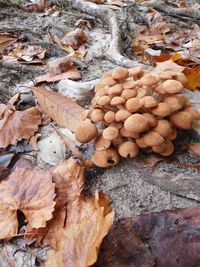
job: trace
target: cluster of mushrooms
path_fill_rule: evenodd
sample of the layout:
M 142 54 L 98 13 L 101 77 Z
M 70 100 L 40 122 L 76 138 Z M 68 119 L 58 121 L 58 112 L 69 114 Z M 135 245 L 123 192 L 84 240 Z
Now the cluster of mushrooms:
M 162 72 L 145 70 L 140 67 L 129 69 L 118 67 L 111 71 L 104 73 L 101 80 L 95 87 L 95 95 L 92 101 L 92 108 L 89 112 L 87 117 L 76 131 L 76 139 L 81 143 L 86 143 L 94 140 L 95 150 L 91 160 L 97 166 L 105 168 L 118 164 L 120 160 L 120 156 L 124 158 L 130 157 L 132 158 L 136 157 L 141 149 L 147 152 L 153 152 L 158 153 L 163 156 L 170 156 L 174 150 L 174 146 L 172 142 L 177 136 L 177 128 L 186 130 L 192 128 L 193 121 L 200 119 L 200 114 L 196 108 L 192 107 L 187 96 L 182 93 L 182 91 L 188 80 L 182 72 L 168 71 Z

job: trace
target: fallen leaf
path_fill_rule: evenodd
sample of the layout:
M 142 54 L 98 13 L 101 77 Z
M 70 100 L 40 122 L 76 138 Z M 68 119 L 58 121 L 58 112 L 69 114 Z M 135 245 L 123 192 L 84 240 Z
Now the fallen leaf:
M 45 55 L 47 49 L 39 46 L 34 45 L 24 46 L 21 44 L 17 44 L 15 48 L 9 53 L 10 56 L 14 56 L 15 57 L 19 60 L 22 60 L 27 62 L 31 62 L 35 59 L 39 59 L 40 60 L 44 59 Z
M 188 80 L 187 87 L 192 90 L 194 90 L 200 87 L 200 65 L 196 66 L 198 67 L 192 68 L 185 68 L 183 71 L 183 72 L 187 78 Z
M 53 75 L 50 73 L 45 74 L 37 77 L 34 79 L 35 84 L 37 84 L 45 81 L 48 82 L 55 82 L 57 81 L 69 79 L 74 80 L 80 80 L 81 78 L 80 72 L 78 71 L 76 67 L 72 66 L 68 71 L 57 75 Z
M 42 110 L 46 113 L 57 123 L 61 126 L 64 127 L 68 128 L 70 130 L 75 132 L 80 123 L 85 117 L 87 111 L 82 107 L 74 101 L 68 97 L 60 95 L 59 94 L 52 91 L 48 90 L 43 87 L 33 87 L 32 91 L 37 98 L 38 102 L 40 105 Z
M 9 145 L 16 145 L 19 140 L 24 139 L 28 139 L 35 134 L 38 130 L 38 126 L 41 122 L 41 116 L 39 111 L 35 108 L 34 107 L 23 111 L 14 111 L 14 107 L 7 106 L 3 104 L 0 104 L 0 117 L 1 115 L 0 124 L 0 146 L 1 148 L 5 148 Z
M 188 152 L 193 156 L 200 157 L 200 143 L 197 143 L 189 145 L 189 149 Z
M 104 216 L 104 211 L 105 207 L 100 206 L 98 193 L 96 193 L 94 197 L 80 197 L 73 201 L 67 208 L 67 216 L 66 225 L 61 232 L 59 230 L 58 234 L 60 238 L 57 245 L 57 250 L 51 250 L 47 252 L 48 258 L 45 266 L 48 267 L 62 267 L 74 265 L 75 266 L 91 266 L 96 262 L 98 253 L 101 243 L 103 239 L 107 234 L 109 230 L 113 223 L 114 216 L 114 212 L 111 212 Z
M 170 60 L 165 61 L 160 63 L 158 62 L 157 61 L 157 65 L 155 69 L 153 70 L 156 71 L 164 72 L 167 71 L 182 72 L 185 68 L 177 64 L 170 59 Z
M 6 48 L 16 42 L 17 40 L 16 36 L 8 33 L 0 33 L 0 53 Z
M 18 93 L 16 94 L 9 99 L 8 104 L 12 105 L 16 104 L 15 103 L 18 99 L 20 94 Z
M 87 20 L 81 18 L 77 20 L 75 24 L 76 28 L 78 26 L 83 26 L 84 25 L 88 27 L 90 30 L 92 28 L 91 23 Z
M 37 140 L 39 136 L 37 133 L 36 135 L 32 136 L 29 141 L 30 146 L 31 144 L 32 149 L 36 151 L 37 149 L 38 151 Z
M 0 184 L 0 239 L 8 239 L 12 237 L 17 234 L 18 228 L 17 211 L 21 210 L 25 216 L 28 222 L 32 228 L 36 228 L 45 227 L 47 221 L 51 219 L 55 204 L 54 197 L 55 199 L 55 185 L 52 181 L 52 177 L 51 173 L 47 171 L 45 172 L 34 169 L 32 170 L 30 169 L 16 168 L 14 172 L 11 173 L 6 181 L 2 181 Z

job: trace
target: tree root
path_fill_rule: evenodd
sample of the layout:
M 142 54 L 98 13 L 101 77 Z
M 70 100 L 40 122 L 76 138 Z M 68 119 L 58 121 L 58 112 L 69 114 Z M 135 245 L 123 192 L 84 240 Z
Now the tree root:
M 87 13 L 96 17 L 98 17 L 102 20 L 108 24 L 111 32 L 112 38 L 109 49 L 108 50 L 105 55 L 107 59 L 117 65 L 119 65 L 125 67 L 132 68 L 130 67 L 143 66 L 144 68 L 144 65 L 139 63 L 136 61 L 129 59 L 121 54 L 121 34 L 119 22 L 116 13 L 107 6 L 106 7 L 89 2 L 80 0 L 68 0 L 68 2 L 72 8 L 76 9 L 82 12 Z
M 62 80 L 56 85 L 56 89 L 63 95 L 67 95 L 73 97 L 78 100 L 83 100 L 87 98 L 88 98 L 88 93 L 90 93 L 92 91 L 99 80 L 100 79 L 95 79 L 95 80 L 83 82 L 77 82 L 70 80 Z
M 169 5 L 163 2 L 160 2 L 153 0 L 147 5 L 153 6 L 152 7 L 169 15 L 170 16 L 178 17 L 179 19 L 184 20 L 193 20 L 191 21 L 198 23 L 196 24 L 200 24 L 200 10 L 191 8 L 176 8 Z

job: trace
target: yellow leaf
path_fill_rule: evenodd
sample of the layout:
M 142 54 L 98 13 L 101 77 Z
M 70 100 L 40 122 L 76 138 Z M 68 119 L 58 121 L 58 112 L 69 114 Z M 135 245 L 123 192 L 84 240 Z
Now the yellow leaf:
M 200 88 L 200 65 L 196 66 L 198 67 L 192 68 L 187 68 L 183 70 L 183 72 L 187 78 L 188 80 L 187 87 L 192 90 L 196 90 L 194 89 Z

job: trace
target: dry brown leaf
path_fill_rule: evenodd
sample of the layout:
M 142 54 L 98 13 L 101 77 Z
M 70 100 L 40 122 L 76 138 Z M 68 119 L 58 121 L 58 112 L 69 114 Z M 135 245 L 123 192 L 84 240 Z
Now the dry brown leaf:
M 189 147 L 189 148 L 188 152 L 193 156 L 200 157 L 200 143 L 195 143 L 197 144 L 191 144 Z
M 48 259 L 45 266 L 48 267 L 64 267 L 69 266 L 84 267 L 93 265 L 96 261 L 100 246 L 103 239 L 107 234 L 109 230 L 113 223 L 114 217 L 114 213 L 113 211 L 104 216 L 104 211 L 106 207 L 100 206 L 99 198 L 99 194 L 97 192 L 94 197 L 80 197 L 75 200 L 70 204 L 68 205 L 67 212 L 67 218 L 66 225 L 63 230 L 58 232 L 59 237 L 58 239 L 57 250 L 52 250 L 48 251 Z
M 200 88 L 200 65 L 196 66 L 198 67 L 192 68 L 185 68 L 183 71 L 183 72 L 187 78 L 188 80 L 187 86 L 189 89 L 194 90 L 198 88 Z
M 92 28 L 90 21 L 86 20 L 82 18 L 81 18 L 77 20 L 75 24 L 76 27 L 85 25 L 86 26 L 90 29 Z
M 16 104 L 15 103 L 18 99 L 20 94 L 18 93 L 16 94 L 9 99 L 8 104 L 12 105 Z
M 39 103 L 42 110 L 46 113 L 57 123 L 61 126 L 64 127 L 68 128 L 70 130 L 75 132 L 81 121 L 85 118 L 86 110 L 70 98 L 65 96 L 59 95 L 59 94 L 52 91 L 48 90 L 43 87 L 33 87 L 32 91 L 37 98 L 38 102 Z
M 48 82 L 55 82 L 57 81 L 69 79 L 74 80 L 80 80 L 81 78 L 81 76 L 79 72 L 76 67 L 73 66 L 66 72 L 56 75 L 53 76 L 51 73 L 49 73 L 39 76 L 34 79 L 35 84 L 37 84 L 45 81 Z
M 17 211 L 20 210 L 22 211 L 31 227 L 34 228 L 45 227 L 47 221 L 51 219 L 55 204 L 54 197 L 55 199 L 55 185 L 52 181 L 52 177 L 51 173 L 47 171 L 45 172 L 34 169 L 30 169 L 16 168 L 15 171 L 10 174 L 7 180 L 0 183 L 0 239 L 10 238 L 17 234 L 18 228 Z
M 17 40 L 16 36 L 13 35 L 8 33 L 0 33 L 0 52 L 1 52 L 6 48 L 16 42 Z
M 158 62 L 157 61 L 157 65 L 155 69 L 153 70 L 156 71 L 163 72 L 168 71 L 181 72 L 183 71 L 185 67 L 179 65 L 175 63 L 170 59 L 170 60 L 165 61 L 160 63 Z
M 0 146 L 1 148 L 5 148 L 9 145 L 16 145 L 19 140 L 24 139 L 28 139 L 35 134 L 38 130 L 38 126 L 41 122 L 41 114 L 35 107 L 31 108 L 24 111 L 15 111 L 13 106 L 8 105 L 0 104 L 0 117 L 1 115 L 0 122 Z
M 61 232 L 64 225 L 66 214 L 66 205 L 72 202 L 79 197 L 83 189 L 84 181 L 84 168 L 80 166 L 76 160 L 72 158 L 68 160 L 62 160 L 58 165 L 51 169 L 52 174 L 56 189 L 56 200 L 55 198 L 56 203 L 55 210 L 53 214 L 53 218 L 47 222 L 46 228 L 35 229 L 31 229 L 31 227 L 27 228 L 26 233 L 26 237 L 28 238 L 37 239 L 37 245 L 51 246 L 52 248 L 57 249 L 57 244 L 60 237 L 58 234 L 59 229 L 61 228 Z
M 47 49 L 45 48 L 39 47 L 41 46 L 31 45 L 26 47 L 20 43 L 21 44 L 17 44 L 13 50 L 9 53 L 9 56 L 13 56 L 17 58 L 19 60 L 23 60 L 27 62 L 31 62 L 36 58 L 40 60 L 44 59 L 45 55 Z
M 61 48 L 65 50 L 66 49 L 69 47 L 72 47 L 74 49 L 78 49 L 80 45 L 81 45 L 87 41 L 88 39 L 88 38 L 85 32 L 81 29 L 76 29 L 76 30 L 66 33 L 62 39 L 60 39 L 56 36 L 53 37 L 54 42 L 56 42 Z

